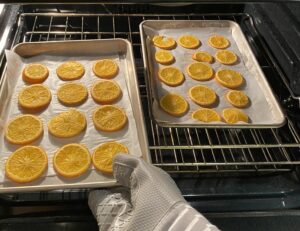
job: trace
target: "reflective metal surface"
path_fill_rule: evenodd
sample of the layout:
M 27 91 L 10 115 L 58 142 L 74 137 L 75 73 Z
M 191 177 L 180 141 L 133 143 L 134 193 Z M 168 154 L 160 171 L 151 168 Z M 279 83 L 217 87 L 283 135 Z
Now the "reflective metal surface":
M 300 141 L 296 126 L 288 115 L 287 122 L 282 128 L 274 129 L 206 129 L 184 128 L 163 128 L 156 124 L 149 115 L 148 104 L 143 65 L 142 66 L 140 35 L 138 26 L 142 21 L 150 19 L 197 20 L 201 19 L 205 20 L 218 19 L 233 20 L 240 25 L 250 45 L 255 51 L 258 61 L 268 80 L 278 81 L 285 76 L 277 70 L 277 66 L 267 47 L 258 40 L 254 40 L 256 31 L 250 16 L 243 13 L 199 14 L 154 14 L 140 13 L 134 14 L 108 12 L 99 14 L 95 13 L 86 14 L 76 13 L 24 13 L 20 15 L 18 32 L 15 36 L 25 42 L 107 38 L 125 38 L 132 42 L 138 75 L 138 79 L 150 148 L 151 156 L 153 164 L 173 173 L 214 173 L 221 174 L 234 173 L 267 172 L 290 171 L 294 165 L 300 165 L 299 153 Z

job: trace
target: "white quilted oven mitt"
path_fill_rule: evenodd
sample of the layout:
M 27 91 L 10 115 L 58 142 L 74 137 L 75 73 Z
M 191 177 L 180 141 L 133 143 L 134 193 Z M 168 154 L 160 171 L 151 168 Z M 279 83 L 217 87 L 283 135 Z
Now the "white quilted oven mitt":
M 115 157 L 113 166 L 115 179 L 124 187 L 117 188 L 110 190 L 98 190 L 90 192 L 89 199 L 89 206 L 98 222 L 99 230 L 128 231 L 197 231 L 214 231 L 219 230 L 193 208 L 187 204 L 176 185 L 169 175 L 162 170 L 149 164 L 138 158 L 131 155 L 120 154 Z

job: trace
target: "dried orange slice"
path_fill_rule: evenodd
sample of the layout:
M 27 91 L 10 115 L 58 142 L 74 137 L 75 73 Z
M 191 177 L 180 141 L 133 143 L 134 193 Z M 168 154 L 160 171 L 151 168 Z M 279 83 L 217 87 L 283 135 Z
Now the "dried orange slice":
M 175 60 L 175 59 L 171 52 L 167 51 L 160 50 L 155 53 L 155 60 L 159 63 L 164 65 L 168 65 L 174 62 Z
M 196 80 L 200 81 L 204 81 L 208 80 L 212 78 L 214 73 L 213 69 L 208 65 L 203 63 L 200 63 L 196 62 L 198 63 L 193 63 L 188 66 L 187 68 L 187 72 L 190 77 Z
M 200 46 L 200 41 L 195 36 L 191 35 L 185 35 L 181 36 L 178 40 L 178 42 L 182 47 L 190 49 L 194 49 Z
M 81 175 L 86 172 L 89 168 L 91 163 L 91 159 L 89 151 L 86 147 L 80 144 L 74 143 L 70 144 L 65 145 L 59 149 L 56 153 L 53 158 L 53 166 L 57 173 L 64 177 L 71 178 L 77 177 Z
M 206 122 L 212 122 L 221 121 L 221 118 L 216 111 L 212 109 L 202 108 L 197 110 L 192 113 L 192 118 L 199 121 Z
M 249 119 L 247 115 L 242 111 L 238 109 L 234 108 L 228 108 L 223 110 L 222 115 L 226 123 L 232 124 L 236 123 L 240 121 L 243 122 L 248 123 Z
M 233 106 L 241 108 L 246 107 L 249 103 L 249 99 L 247 95 L 244 92 L 235 90 L 232 90 L 228 92 L 227 91 L 226 98 Z
M 173 87 L 181 85 L 184 81 L 184 76 L 183 74 L 178 68 L 174 67 L 165 67 L 161 69 L 160 69 L 158 73 L 158 76 L 161 81 L 166 84 Z
M 120 130 L 126 125 L 127 121 L 127 117 L 123 109 L 120 108 L 116 106 L 110 105 L 106 105 L 98 108 L 94 111 L 93 116 L 93 120 L 95 127 L 99 130 L 109 132 L 119 131 Z
M 10 155 L 6 162 L 5 167 L 6 176 L 15 182 L 20 183 L 25 183 L 33 181 L 40 177 L 45 171 L 48 165 L 48 159 L 45 151 L 41 148 L 34 146 L 25 146 L 18 149 Z
M 174 39 L 173 38 L 159 35 L 155 36 L 154 36 L 152 40 L 155 46 L 160 48 L 163 49 L 173 49 L 176 45 L 176 43 Z
M 15 144 L 19 144 L 23 145 L 28 144 L 38 139 L 43 133 L 43 126 L 42 122 L 38 117 L 33 115 L 26 114 L 17 117 L 11 120 L 8 124 L 5 131 L 5 136 L 7 140 L 11 143 Z
M 113 78 L 118 74 L 119 68 L 116 62 L 110 59 L 102 59 L 104 60 L 99 60 L 94 63 L 93 67 L 93 71 L 96 76 L 101 78 L 108 79 Z
M 113 168 L 112 164 L 114 156 L 118 154 L 119 153 L 128 153 L 128 150 L 126 146 L 120 143 L 116 142 L 108 142 L 98 146 L 95 150 L 92 157 L 92 162 L 96 169 L 104 173 L 110 174 L 113 170 Z
M 65 84 L 64 84 L 58 88 L 57 93 L 58 100 L 63 104 L 69 106 L 74 106 L 82 104 L 87 98 L 88 96 L 88 92 L 86 88 L 83 84 L 77 83 L 67 83 Z
M 163 110 L 169 114 L 173 116 L 178 116 L 176 117 L 182 116 L 186 113 L 189 107 L 188 102 L 180 95 L 172 93 L 169 93 L 161 98 L 160 101 L 160 105 Z
M 84 67 L 81 63 L 74 61 L 69 61 L 60 65 L 56 70 L 56 72 L 58 76 L 60 79 L 68 81 L 69 80 L 75 80 L 80 78 L 84 75 L 85 71 Z
M 230 44 L 229 40 L 228 39 L 224 37 L 219 35 L 214 35 L 216 36 L 211 36 L 208 41 L 209 45 L 215 48 L 219 49 L 223 49 L 227 48 Z
M 33 84 L 36 83 L 40 83 L 44 82 L 47 78 L 49 74 L 48 68 L 44 65 L 37 63 L 33 63 L 28 65 L 24 68 L 24 69 L 22 73 L 22 77 L 25 82 Z
M 222 85 L 228 88 L 236 88 L 240 87 L 243 83 L 244 80 L 242 76 L 239 72 L 233 70 L 227 69 L 223 69 L 225 70 L 221 70 L 217 71 L 216 76 L 216 81 Z
M 212 63 L 213 62 L 213 58 L 208 52 L 204 51 L 201 51 L 194 53 L 192 57 L 195 61 L 202 62 Z
M 229 65 L 233 64 L 237 61 L 237 57 L 235 53 L 231 51 L 227 50 L 221 50 L 217 52 L 215 56 L 216 60 L 223 64 Z
M 193 87 L 189 89 L 189 95 L 192 100 L 196 103 L 202 106 L 209 106 L 211 105 L 216 101 L 217 97 L 214 91 L 210 88 L 206 86 L 200 85 L 196 85 L 198 86 L 193 86 Z
M 115 81 L 107 80 L 104 80 L 96 82 L 92 87 L 91 92 L 91 94 L 92 96 L 95 101 L 102 104 L 109 104 L 113 103 L 119 99 L 122 93 L 122 92 L 119 86 Z
M 85 117 L 83 113 L 75 109 L 68 109 L 70 110 L 61 113 L 57 115 L 50 119 L 48 123 L 48 129 L 51 134 L 57 137 L 64 138 L 72 137 L 79 134 L 85 129 L 86 125 L 86 121 Z
M 49 105 L 49 104 L 51 100 L 51 93 L 49 89 L 45 86 L 41 84 L 35 84 L 30 86 L 29 86 L 22 89 L 18 96 L 18 102 L 21 107 L 25 109 L 30 109 L 37 110 L 42 109 Z

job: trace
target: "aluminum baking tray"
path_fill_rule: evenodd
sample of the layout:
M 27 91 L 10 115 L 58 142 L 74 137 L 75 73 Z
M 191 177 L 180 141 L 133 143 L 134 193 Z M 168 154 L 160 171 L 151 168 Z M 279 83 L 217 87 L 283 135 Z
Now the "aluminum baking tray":
M 140 95 L 138 86 L 132 47 L 129 41 L 122 39 L 105 39 L 101 40 L 69 41 L 23 43 L 16 45 L 12 50 L 24 60 L 28 59 L 41 57 L 41 55 L 49 57 L 54 56 L 67 58 L 81 56 L 93 57 L 94 60 L 104 57 L 113 55 L 117 56 L 122 64 L 121 74 L 125 77 L 126 86 L 121 86 L 123 93 L 128 89 L 128 96 L 132 109 L 132 113 L 136 126 L 136 134 L 141 152 L 138 156 L 140 156 L 148 162 L 150 162 L 150 157 L 146 132 L 144 122 L 143 112 L 141 108 Z M 10 181 L 5 181 L 0 184 L 0 192 L 14 192 L 35 191 L 74 188 L 84 188 L 107 187 L 117 186 L 117 184 L 113 176 L 101 174 L 93 169 L 82 177 L 73 179 L 64 179 L 56 175 L 52 176 L 43 176 L 40 180 L 26 184 L 17 184 Z M 12 96 L 8 89 L 11 87 L 6 74 L 1 77 L 0 88 L 0 100 L 1 104 L 0 111 L 0 121 L 2 122 L 0 127 L 4 128 L 3 119 L 8 112 L 10 103 L 4 104 L 2 103 L 13 101 Z M 52 91 L 52 101 L 55 96 Z M 98 137 L 91 137 L 91 139 L 98 139 Z M 49 75 L 48 79 L 54 76 Z M 4 163 L 1 164 L 3 170 Z M 6 72 L 9 72 L 7 67 Z
M 149 95 L 149 103 L 152 117 L 160 126 L 167 127 L 202 127 L 225 128 L 272 128 L 284 126 L 285 121 L 285 117 L 280 106 L 271 89 L 239 25 L 233 21 L 225 20 L 145 20 L 140 25 L 140 30 L 144 65 L 147 76 L 147 88 Z M 211 65 L 214 70 L 223 69 L 227 68 L 239 71 L 245 79 L 245 84 L 239 89 L 245 91 L 250 99 L 250 107 L 243 109 L 249 116 L 250 123 L 227 124 L 223 122 L 202 123 L 191 119 L 191 111 L 201 108 L 189 99 L 188 92 L 188 88 L 197 84 L 202 84 L 213 88 L 219 97 L 218 102 L 213 108 L 220 114 L 223 108 L 233 107 L 224 99 L 224 94 L 228 89 L 222 87 L 213 79 L 209 81 L 201 82 L 191 79 L 187 74 L 185 68 L 189 63 L 196 62 L 192 58 L 192 54 L 196 51 L 208 51 L 213 57 L 217 49 L 210 47 L 207 43 L 208 38 L 216 33 L 224 36 L 230 40 L 230 47 L 226 48 L 235 52 L 239 58 L 237 64 L 229 66 L 221 64 L 215 61 Z M 185 49 L 179 45 L 171 51 L 175 57 L 176 61 L 171 65 L 181 69 L 185 76 L 185 81 L 181 86 L 175 87 L 169 87 L 159 81 L 157 75 L 158 69 L 163 66 L 155 61 L 154 57 L 155 51 L 160 50 L 152 44 L 152 38 L 156 35 L 170 36 L 177 40 L 180 35 L 190 34 L 199 38 L 201 42 L 201 46 L 196 49 Z M 188 113 L 182 117 L 178 118 L 173 117 L 164 112 L 159 106 L 159 98 L 163 96 L 167 92 L 173 92 L 181 94 L 189 102 L 190 108 Z

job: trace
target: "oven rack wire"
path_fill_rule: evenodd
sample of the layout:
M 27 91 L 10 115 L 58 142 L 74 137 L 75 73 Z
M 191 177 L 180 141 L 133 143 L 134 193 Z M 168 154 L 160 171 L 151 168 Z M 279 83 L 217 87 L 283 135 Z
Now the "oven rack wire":
M 282 128 L 274 129 L 226 129 L 164 128 L 156 125 L 149 114 L 149 108 L 147 94 L 146 78 L 142 63 L 140 42 L 139 23 L 146 19 L 201 20 L 217 19 L 232 20 L 240 25 L 257 57 L 262 68 L 268 78 L 268 73 L 277 73 L 282 80 L 286 79 L 268 49 L 267 45 L 257 38 L 258 34 L 254 26 L 251 16 L 244 13 L 200 14 L 114 14 L 110 12 L 103 14 L 59 13 L 20 13 L 14 40 L 12 46 L 20 42 L 29 42 L 44 41 L 85 39 L 122 38 L 128 39 L 132 43 L 136 60 L 137 71 L 149 142 L 149 147 L 153 164 L 171 173 L 215 173 L 220 174 L 242 172 L 270 172 L 289 171 L 300 164 L 299 154 L 300 138 L 296 126 L 287 115 L 287 123 Z

